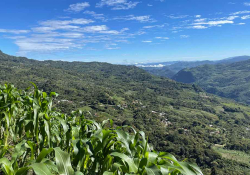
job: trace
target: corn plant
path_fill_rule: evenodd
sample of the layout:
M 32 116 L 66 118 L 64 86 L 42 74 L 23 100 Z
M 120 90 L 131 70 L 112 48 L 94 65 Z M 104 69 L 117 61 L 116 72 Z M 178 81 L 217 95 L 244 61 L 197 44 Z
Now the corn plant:
M 113 120 L 106 120 L 101 123 L 98 123 L 92 120 L 85 119 L 81 111 L 75 111 L 70 115 L 66 115 L 56 111 L 53 107 L 53 98 L 57 96 L 53 91 L 50 95 L 41 91 L 34 84 L 34 89 L 23 91 L 18 90 L 12 85 L 5 84 L 4 86 L 0 86 L 0 158 L 1 172 L 7 175 L 21 175 L 26 174 L 49 175 L 53 174 L 68 175 L 123 175 L 128 174 L 149 175 L 153 174 L 166 175 L 176 175 L 180 174 L 193 175 L 199 175 L 203 173 L 196 165 L 185 162 L 178 161 L 173 155 L 165 152 L 156 152 L 148 142 L 144 132 L 136 130 L 130 127 L 113 127 Z

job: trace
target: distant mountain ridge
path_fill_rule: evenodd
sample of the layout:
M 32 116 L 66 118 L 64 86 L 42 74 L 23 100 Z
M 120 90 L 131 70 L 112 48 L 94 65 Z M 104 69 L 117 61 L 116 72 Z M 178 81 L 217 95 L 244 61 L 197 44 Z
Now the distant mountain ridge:
M 179 72 L 181 70 L 187 68 L 197 67 L 198 66 L 208 64 L 212 65 L 215 64 L 228 64 L 241 61 L 249 60 L 250 58 L 250 56 L 236 56 L 238 57 L 233 57 L 215 61 L 211 61 L 207 60 L 203 61 L 186 61 L 168 62 L 150 63 L 145 64 L 135 65 L 145 70 L 154 75 L 165 77 L 172 78 L 172 76 Z
M 175 75 L 174 74 L 173 79 L 179 82 L 195 84 L 199 85 L 201 87 L 208 92 L 224 97 L 234 99 L 237 101 L 245 103 L 250 104 L 250 59 L 245 61 L 235 62 L 234 63 L 226 64 L 204 65 L 192 68 L 183 69 Z M 244 60 L 245 58 L 241 59 Z

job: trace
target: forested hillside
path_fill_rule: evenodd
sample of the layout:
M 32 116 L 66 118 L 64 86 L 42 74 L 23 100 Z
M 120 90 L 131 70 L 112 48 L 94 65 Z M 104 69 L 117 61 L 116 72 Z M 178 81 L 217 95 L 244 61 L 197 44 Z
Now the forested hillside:
M 165 78 L 156 77 L 134 66 L 121 66 L 95 62 L 91 63 L 52 61 L 40 61 L 30 60 L 26 58 L 15 57 L 0 53 L 0 83 L 12 83 L 19 88 L 26 88 L 31 86 L 30 81 L 36 83 L 39 88 L 47 92 L 54 91 L 60 94 L 55 101 L 55 107 L 58 107 L 62 112 L 69 113 L 73 110 L 81 109 L 86 117 L 100 121 L 107 119 L 113 119 L 115 125 L 119 126 L 130 125 L 145 132 L 149 137 L 149 142 L 155 146 L 156 150 L 160 151 L 171 152 L 180 159 L 188 158 L 188 161 L 197 163 L 202 169 L 205 174 L 248 174 L 250 169 L 249 159 L 250 133 L 249 129 L 250 121 L 250 107 L 234 103 L 234 102 L 210 95 L 197 86 L 179 83 Z M 235 150 L 244 155 L 244 160 L 234 155 Z
M 173 77 L 173 79 L 180 82 L 189 83 L 194 83 L 198 85 L 208 92 L 224 97 L 233 99 L 237 101 L 245 103 L 250 104 L 250 60 L 229 64 L 207 65 L 205 65 L 189 69 L 185 69 L 181 71 Z
M 166 77 L 170 78 L 174 76 L 176 73 L 176 72 L 171 70 L 166 66 L 162 67 L 141 67 L 142 69 L 153 75 L 162 77 Z

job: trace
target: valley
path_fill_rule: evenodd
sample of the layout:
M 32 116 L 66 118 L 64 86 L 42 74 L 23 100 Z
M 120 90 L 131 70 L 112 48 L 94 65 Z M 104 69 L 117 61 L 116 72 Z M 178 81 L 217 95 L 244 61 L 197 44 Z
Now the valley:
M 177 73 L 173 78 L 175 80 L 181 82 L 195 84 L 199 86 L 209 93 L 215 94 L 222 97 L 233 99 L 241 103 L 250 104 L 249 92 L 250 90 L 250 84 L 249 80 L 250 74 L 250 60 L 245 60 L 247 61 L 242 61 L 234 63 L 226 64 L 208 65 L 204 65 L 188 69 L 184 69 Z
M 248 164 L 236 161 L 222 156 L 213 148 L 215 144 L 226 145 L 226 149 L 247 152 L 250 145 L 250 131 L 248 130 L 250 123 L 250 107 L 246 105 L 236 103 L 231 100 L 218 97 L 207 93 L 197 85 L 190 85 L 176 82 L 172 80 L 151 75 L 145 71 L 133 66 L 111 65 L 113 64 L 93 62 L 92 63 L 74 62 L 50 61 L 40 61 L 32 60 L 22 57 L 16 57 L 1 53 L 0 56 L 0 80 L 1 84 L 7 82 L 24 89 L 32 86 L 29 81 L 34 82 L 38 87 L 46 92 L 56 91 L 59 95 L 55 100 L 55 106 L 62 112 L 69 113 L 73 110 L 83 109 L 85 117 L 101 122 L 106 119 L 113 119 L 116 126 L 121 126 L 130 125 L 139 130 L 143 130 L 148 135 L 149 141 L 159 151 L 170 152 L 180 159 L 188 158 L 188 161 L 196 163 L 200 166 L 205 174 L 209 174 L 214 171 L 217 174 L 245 174 L 250 168 Z

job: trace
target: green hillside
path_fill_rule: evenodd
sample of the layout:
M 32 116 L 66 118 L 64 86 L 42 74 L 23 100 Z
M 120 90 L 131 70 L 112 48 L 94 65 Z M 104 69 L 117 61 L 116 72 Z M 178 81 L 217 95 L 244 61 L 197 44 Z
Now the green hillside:
M 200 66 L 195 68 L 185 69 L 181 71 L 173 77 L 173 79 L 180 82 L 189 83 L 194 83 L 198 85 L 208 92 L 224 97 L 233 99 L 239 102 L 250 104 L 250 60 L 229 64 L 207 65 Z
M 197 86 L 179 83 L 169 79 L 156 77 L 149 74 L 143 70 L 133 66 L 124 66 L 93 62 L 93 63 L 50 61 L 37 61 L 24 58 L 15 57 L 0 53 L 0 84 L 7 82 L 12 83 L 19 88 L 26 88 L 31 86 L 30 81 L 36 83 L 39 88 L 47 92 L 54 91 L 60 94 L 55 101 L 55 107 L 58 107 L 62 112 L 69 113 L 73 110 L 81 109 L 86 117 L 100 121 L 107 119 L 113 119 L 116 126 L 130 125 L 145 132 L 149 137 L 149 142 L 154 145 L 155 149 L 159 151 L 170 152 L 180 159 L 188 158 L 188 161 L 197 163 L 202 169 L 205 174 L 245 174 L 249 173 L 250 165 L 247 163 L 223 157 L 217 149 L 213 149 L 215 144 L 222 145 L 223 149 L 228 149 L 248 153 L 250 145 L 250 133 L 249 129 L 250 121 L 250 107 L 207 94 Z
M 170 78 L 174 76 L 176 73 L 176 72 L 171 70 L 166 66 L 162 67 L 159 67 L 161 68 L 155 67 L 141 67 L 141 69 L 142 69 L 150 73 L 150 74 L 162 77 L 166 77 Z

